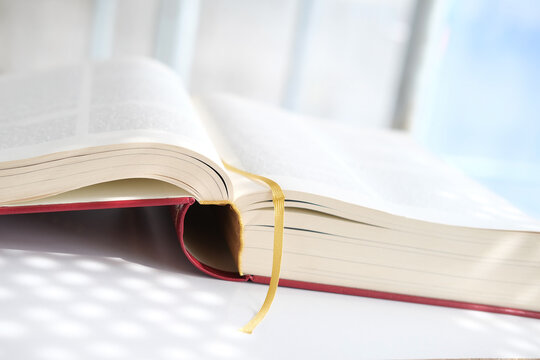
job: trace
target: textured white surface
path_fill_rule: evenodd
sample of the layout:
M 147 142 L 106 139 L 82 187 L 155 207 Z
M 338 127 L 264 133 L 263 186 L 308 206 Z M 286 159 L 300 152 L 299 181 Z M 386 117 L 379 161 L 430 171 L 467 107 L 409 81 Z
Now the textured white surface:
M 210 278 L 197 272 L 181 253 L 165 208 L 88 212 L 7 216 L 0 216 L 0 357 L 19 359 L 174 359 L 182 358 L 247 359 L 304 358 L 324 359 L 393 358 L 531 357 L 540 355 L 540 320 L 299 290 L 280 288 L 270 313 L 251 336 L 237 331 L 254 313 L 262 303 L 266 290 L 264 285 L 226 282 Z

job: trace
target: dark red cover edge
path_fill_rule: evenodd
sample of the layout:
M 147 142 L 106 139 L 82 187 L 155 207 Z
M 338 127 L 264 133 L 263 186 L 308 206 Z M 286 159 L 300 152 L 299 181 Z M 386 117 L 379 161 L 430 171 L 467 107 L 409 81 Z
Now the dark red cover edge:
M 323 284 L 283 279 L 279 279 L 279 286 L 291 287 L 296 288 L 352 295 L 389 300 L 399 301 L 422 304 L 464 309 L 511 315 L 540 319 L 540 312 L 494 306 L 450 300 L 439 299 L 419 296 L 406 295 L 386 292 Z M 265 284 L 269 284 L 271 278 L 267 277 L 253 275 L 249 277 L 253 282 Z
M 36 213 L 47 212 L 73 211 L 82 210 L 95 210 L 102 209 L 123 208 L 136 207 L 159 206 L 171 205 L 192 204 L 195 200 L 190 197 L 179 197 L 175 198 L 151 199 L 124 200 L 110 201 L 103 201 L 76 203 L 61 204 L 39 205 L 17 206 L 0 206 L 0 215 Z
M 324 284 L 291 280 L 281 278 L 279 281 L 280 286 L 350 295 L 422 304 L 481 311 L 526 317 L 540 319 L 540 312 L 517 309 L 458 301 L 416 296 L 371 290 Z M 234 273 L 229 273 L 214 269 L 200 262 L 191 255 L 185 247 L 183 238 L 184 220 L 185 215 L 191 203 L 175 206 L 175 223 L 179 239 L 182 249 L 189 260 L 198 269 L 209 275 L 220 279 L 232 281 L 251 281 L 268 285 L 270 281 L 269 277 L 253 275 L 240 276 Z

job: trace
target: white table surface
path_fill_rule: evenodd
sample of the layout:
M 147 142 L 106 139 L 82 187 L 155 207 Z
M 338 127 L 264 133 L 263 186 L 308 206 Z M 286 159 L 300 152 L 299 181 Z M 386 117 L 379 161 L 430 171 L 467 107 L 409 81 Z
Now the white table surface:
M 166 208 L 71 213 L 0 216 L 0 359 L 179 359 L 204 358 L 227 359 L 268 359 L 291 358 L 314 359 L 504 357 L 540 357 L 540 320 L 493 314 L 285 288 L 280 288 L 269 314 L 251 336 L 237 331 L 261 305 L 267 289 L 264 285 L 228 282 L 214 279 L 198 272 L 181 254 Z

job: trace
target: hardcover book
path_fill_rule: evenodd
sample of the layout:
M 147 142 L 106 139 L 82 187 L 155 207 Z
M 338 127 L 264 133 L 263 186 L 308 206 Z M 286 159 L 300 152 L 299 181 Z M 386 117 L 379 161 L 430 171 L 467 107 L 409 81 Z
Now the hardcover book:
M 0 214 L 12 214 L 140 206 L 169 205 L 183 251 L 193 264 L 208 274 L 226 280 L 268 282 L 272 271 L 274 220 L 272 195 L 268 187 L 226 169 L 225 163 L 245 171 L 270 178 L 281 186 L 285 195 L 284 238 L 280 285 L 366 296 L 496 312 L 540 318 L 540 223 L 426 152 L 406 134 L 397 131 L 367 128 L 292 114 L 270 106 L 228 95 L 215 95 L 194 100 L 189 97 L 174 73 L 160 63 L 143 59 L 126 59 L 59 68 L 30 74 L 11 74 L 0 77 Z

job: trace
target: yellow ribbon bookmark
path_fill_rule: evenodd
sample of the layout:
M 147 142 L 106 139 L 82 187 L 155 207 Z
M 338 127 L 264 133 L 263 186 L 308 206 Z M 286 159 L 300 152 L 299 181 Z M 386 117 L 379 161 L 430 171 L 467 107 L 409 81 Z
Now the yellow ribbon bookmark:
M 240 331 L 251 334 L 257 325 L 261 322 L 268 312 L 275 296 L 279 282 L 283 245 L 284 217 L 284 205 L 285 197 L 281 188 L 277 183 L 270 179 L 238 169 L 230 165 L 223 161 L 225 168 L 231 171 L 235 172 L 251 179 L 259 181 L 264 183 L 270 187 L 272 194 L 272 200 L 274 208 L 274 235 L 273 258 L 271 278 L 267 294 L 263 304 L 258 312 Z

